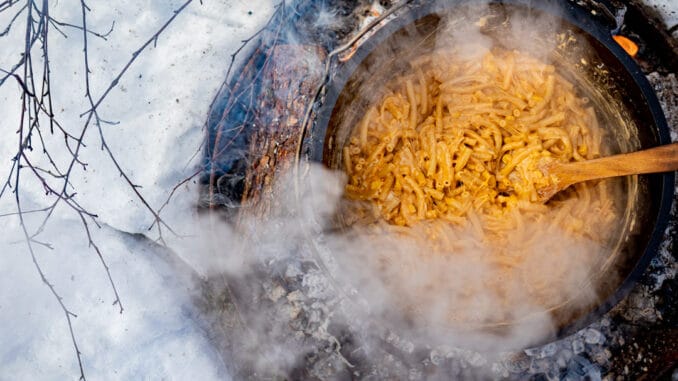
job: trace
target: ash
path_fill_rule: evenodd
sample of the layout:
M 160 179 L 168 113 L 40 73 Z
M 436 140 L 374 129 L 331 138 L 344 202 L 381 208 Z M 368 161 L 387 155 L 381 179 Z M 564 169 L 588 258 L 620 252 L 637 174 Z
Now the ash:
M 593 380 L 635 379 L 644 375 L 652 377 L 667 376 L 667 366 L 674 364 L 678 353 L 678 260 L 676 252 L 678 201 L 674 199 L 672 213 L 658 254 L 627 298 L 599 320 L 565 339 L 520 351 L 504 352 L 492 357 L 466 349 L 422 344 L 368 321 L 359 320 L 352 304 L 346 302 L 346 295 L 338 295 L 332 288 L 332 281 L 314 259 L 309 248 L 300 243 L 296 257 L 269 260 L 235 280 L 221 278 L 208 279 L 201 307 L 210 318 L 208 329 L 236 379 L 271 379 L 279 377 L 297 379 L 493 379 L 575 380 L 586 378 Z M 357 7 L 352 2 L 330 1 L 314 3 L 310 6 L 317 14 L 334 16 L 314 23 L 309 13 L 302 13 L 297 29 L 308 35 L 316 35 L 329 48 L 350 37 L 363 22 L 371 6 L 387 9 L 393 4 L 386 2 L 375 5 L 363 0 Z M 659 98 L 671 129 L 671 139 L 678 142 L 678 80 L 675 74 L 661 68 L 647 75 Z M 253 340 L 251 330 L 266 331 L 265 338 Z M 653 63 L 641 62 L 644 69 L 651 68 Z M 637 25 L 623 25 L 627 32 Z

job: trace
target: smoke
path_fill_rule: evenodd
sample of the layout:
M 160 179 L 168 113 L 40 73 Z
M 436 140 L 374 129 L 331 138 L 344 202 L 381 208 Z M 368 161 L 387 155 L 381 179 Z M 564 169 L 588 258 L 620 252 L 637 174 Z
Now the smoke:
M 348 327 L 358 333 L 350 347 L 361 349 L 355 358 L 376 356 L 386 332 L 393 332 L 417 345 L 444 345 L 476 351 L 495 359 L 501 350 L 518 349 L 549 339 L 573 315 L 595 303 L 598 298 L 593 271 L 616 247 L 616 239 L 626 226 L 604 231 L 599 227 L 589 227 L 583 217 L 567 221 L 569 229 L 562 228 L 563 215 L 584 216 L 592 211 L 579 210 L 576 199 L 562 202 L 555 207 L 533 210 L 528 206 L 508 218 L 510 227 L 505 241 L 494 241 L 481 233 L 491 221 L 475 215 L 457 227 L 437 220 L 404 229 L 373 221 L 369 224 L 346 224 L 346 207 L 343 195 L 346 177 L 342 171 L 306 163 L 301 168 L 277 175 L 273 195 L 279 199 L 265 217 L 252 212 L 257 205 L 243 205 L 237 222 L 226 222 L 212 214 L 200 217 L 200 230 L 206 233 L 185 240 L 175 249 L 208 279 L 219 279 L 228 290 L 224 303 L 234 308 L 228 311 L 237 322 L 226 331 L 224 339 L 232 343 L 228 351 L 236 374 L 253 376 L 290 375 L 310 362 L 311 353 L 330 353 L 324 366 L 353 368 L 352 358 L 344 352 L 336 327 Z M 347 141 L 351 130 L 367 108 L 387 90 L 379 86 L 403 71 L 426 49 L 453 51 L 468 59 L 479 58 L 496 46 L 520 50 L 548 63 L 553 61 L 561 27 L 556 18 L 498 12 L 495 8 L 478 4 L 445 14 L 435 25 L 410 25 L 375 51 L 348 83 L 352 97 L 341 100 L 345 118 L 334 120 L 337 145 Z M 318 16 L 317 25 L 335 25 L 332 12 L 324 8 Z M 496 263 L 491 259 L 500 246 L 506 262 Z M 613 195 L 622 192 L 619 183 L 608 183 Z M 212 308 L 215 320 L 224 320 L 224 311 Z M 622 202 L 614 207 L 620 210 L 628 206 Z
M 255 375 L 290 375 L 307 364 L 309 354 L 324 352 L 342 368 L 355 361 L 342 351 L 337 327 L 351 327 L 356 331 L 351 348 L 360 348 L 366 358 L 374 358 L 388 332 L 393 332 L 415 346 L 442 345 L 482 354 L 483 358 L 497 359 L 501 350 L 520 349 L 554 335 L 557 323 L 529 288 L 541 282 L 550 305 L 567 300 L 590 301 L 596 294 L 583 287 L 590 274 L 594 243 L 574 240 L 564 232 L 543 232 L 541 221 L 524 228 L 525 235 L 537 235 L 533 243 L 524 247 L 526 260 L 517 272 L 504 274 L 495 266 L 480 259 L 492 251 L 492 243 L 480 244 L 471 225 L 439 231 L 440 236 L 454 242 L 459 236 L 470 237 L 470 242 L 435 248 L 426 238 L 424 225 L 405 232 L 384 225 L 337 228 L 337 216 L 342 210 L 342 196 L 346 178 L 343 172 L 330 170 L 319 164 L 312 164 L 301 178 L 296 177 L 294 171 L 281 175 L 275 192 L 282 200 L 270 219 L 244 215 L 237 226 L 206 215 L 200 220 L 205 232 L 177 251 L 217 286 L 227 288 L 227 297 L 216 302 L 206 311 L 215 322 L 234 321 L 219 339 L 229 343 L 227 363 L 231 365 L 234 376 Z M 570 242 L 569 256 L 549 256 L 564 242 Z

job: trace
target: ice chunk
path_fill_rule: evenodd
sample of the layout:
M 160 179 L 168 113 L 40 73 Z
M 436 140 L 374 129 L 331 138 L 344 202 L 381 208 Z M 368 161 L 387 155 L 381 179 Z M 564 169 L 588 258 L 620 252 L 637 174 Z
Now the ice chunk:
M 541 355 L 543 357 L 548 357 L 552 356 L 556 353 L 557 349 L 557 345 L 554 343 L 549 343 L 542 348 Z
M 575 354 L 578 354 L 583 352 L 585 348 L 583 341 L 579 339 L 575 339 L 572 343 L 572 348 Z
M 605 340 L 604 339 L 600 331 L 590 328 L 585 331 L 584 336 L 584 340 L 587 344 L 591 344 L 593 345 L 601 343 Z

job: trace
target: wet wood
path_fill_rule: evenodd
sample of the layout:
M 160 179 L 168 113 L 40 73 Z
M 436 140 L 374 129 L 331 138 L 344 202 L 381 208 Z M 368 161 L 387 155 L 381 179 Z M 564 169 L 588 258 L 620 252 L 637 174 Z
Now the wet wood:
M 277 45 L 273 50 L 269 60 L 265 65 L 262 72 L 263 85 L 256 107 L 267 112 L 260 113 L 259 125 L 251 139 L 248 154 L 252 164 L 246 173 L 242 204 L 249 214 L 258 217 L 269 215 L 272 211 L 280 209 L 280 202 L 292 191 L 290 187 L 276 191 L 275 187 L 285 187 L 281 183 L 283 176 L 289 172 L 293 164 L 305 112 L 314 92 L 322 79 L 323 63 L 326 55 L 321 47 L 307 45 Z

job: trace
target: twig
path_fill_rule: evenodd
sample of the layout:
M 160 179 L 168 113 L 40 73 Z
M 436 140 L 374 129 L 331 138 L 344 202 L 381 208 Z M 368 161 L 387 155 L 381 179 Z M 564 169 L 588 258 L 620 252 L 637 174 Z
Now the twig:
M 20 8 L 10 21 L 7 26 L 3 32 L 0 32 L 0 37 L 4 37 L 5 36 L 9 33 L 12 26 L 16 20 L 27 7 L 27 5 L 24 5 L 24 6 Z
M 165 204 L 157 211 L 145 200 L 137 185 L 122 167 L 105 139 L 102 124 L 114 124 L 100 117 L 98 109 L 138 57 L 152 44 L 156 44 L 161 34 L 193 0 L 188 0 L 169 17 L 144 45 L 132 53 L 132 57 L 100 96 L 94 99 L 90 86 L 90 72 L 88 49 L 88 35 L 105 40 L 114 31 L 115 21 L 106 33 L 99 33 L 89 29 L 86 16 L 91 10 L 84 0 L 80 2 L 82 13 L 82 26 L 68 23 L 52 18 L 49 13 L 49 0 L 0 1 L 0 13 L 9 10 L 21 2 L 21 6 L 0 33 L 0 38 L 14 32 L 13 25 L 19 22 L 21 14 L 25 16 L 25 42 L 22 55 L 12 67 L 7 70 L 0 68 L 0 88 L 6 83 L 15 82 L 20 93 L 20 117 L 17 129 L 18 140 L 15 154 L 9 167 L 9 172 L 0 189 L 0 199 L 14 193 L 15 212 L 0 214 L 0 218 L 18 216 L 25 242 L 39 276 L 58 302 L 65 315 L 77 359 L 81 380 L 85 380 L 83 360 L 73 328 L 72 318 L 77 317 L 66 305 L 54 286 L 47 278 L 36 256 L 37 245 L 52 250 L 52 244 L 36 239 L 47 227 L 57 207 L 62 204 L 78 216 L 89 246 L 96 254 L 104 269 L 114 295 L 114 303 L 122 314 L 124 310 L 119 293 L 103 254 L 93 237 L 91 227 L 100 227 L 96 214 L 85 209 L 76 198 L 77 192 L 70 180 L 76 168 L 86 171 L 88 165 L 80 157 L 81 148 L 86 147 L 84 140 L 89 126 L 94 123 L 98 130 L 102 148 L 135 195 L 153 216 L 158 226 L 158 233 L 161 240 L 163 228 L 175 234 L 159 215 Z M 74 133 L 67 131 L 59 121 L 53 107 L 50 60 L 49 31 L 51 27 L 67 39 L 69 35 L 59 27 L 82 31 L 85 68 L 84 79 L 89 110 L 82 114 L 87 116 L 83 125 Z M 21 202 L 22 191 L 29 182 L 42 188 L 48 205 L 25 211 Z M 29 214 L 42 214 L 42 220 L 34 231 L 27 226 L 25 216 Z M 55 150 L 68 154 L 65 162 L 57 162 L 51 153 Z M 51 137 L 57 135 L 61 140 L 52 141 Z M 42 159 L 50 164 L 42 166 Z

